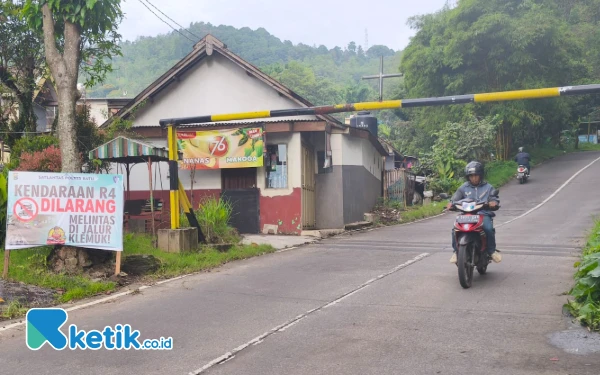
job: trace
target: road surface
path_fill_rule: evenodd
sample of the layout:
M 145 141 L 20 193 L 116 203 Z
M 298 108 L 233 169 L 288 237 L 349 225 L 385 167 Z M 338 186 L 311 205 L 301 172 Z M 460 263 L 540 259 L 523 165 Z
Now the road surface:
M 503 263 L 490 265 L 487 276 L 475 275 L 472 289 L 464 290 L 459 285 L 456 266 L 450 263 L 450 231 L 453 213 L 414 224 L 343 235 L 305 247 L 228 264 L 217 271 L 166 283 L 114 301 L 71 312 L 68 323 L 87 330 L 128 323 L 141 332 L 141 338 L 173 337 L 173 351 L 56 351 L 46 346 L 35 352 L 26 348 L 23 326 L 0 332 L 0 373 L 7 374 L 200 374 L 493 374 L 600 374 L 600 339 L 572 324 L 561 312 L 572 284 L 573 267 L 592 222 L 592 216 L 600 211 L 600 160 L 563 185 L 567 180 L 599 157 L 600 153 L 571 153 L 534 169 L 526 186 L 513 182 L 500 189 L 501 208 L 496 219 L 498 248 L 503 251 Z M 551 197 L 547 202 L 525 216 L 519 217 Z

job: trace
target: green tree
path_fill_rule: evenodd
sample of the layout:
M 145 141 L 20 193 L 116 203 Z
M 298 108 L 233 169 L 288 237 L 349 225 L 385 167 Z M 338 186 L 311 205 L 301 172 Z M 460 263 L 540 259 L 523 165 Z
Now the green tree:
M 412 18 L 410 24 L 418 32 L 405 51 L 401 66 L 404 73 L 408 97 L 456 95 L 470 93 L 512 90 L 570 85 L 583 82 L 590 74 L 588 63 L 584 59 L 584 45 L 565 20 L 557 15 L 556 0 L 463 0 L 453 10 L 447 7 L 436 13 Z M 493 105 L 479 105 L 463 108 L 446 108 L 429 111 L 421 110 L 416 113 L 422 126 L 435 126 L 448 120 L 459 121 L 465 120 L 472 111 L 478 116 L 499 115 L 500 125 L 496 142 L 499 158 L 507 158 L 511 150 L 514 134 L 521 134 L 521 142 L 536 142 L 540 133 L 559 134 L 565 125 L 551 122 L 552 118 L 571 119 L 572 106 L 559 103 L 555 100 L 516 102 Z
M 370 58 L 378 58 L 381 56 L 387 57 L 394 56 L 395 52 L 391 49 L 389 47 L 382 45 L 373 45 L 366 51 L 366 55 Z
M 109 140 L 103 137 L 94 121 L 92 120 L 89 108 L 86 106 L 78 106 L 76 113 L 77 148 L 83 163 L 87 165 L 88 170 L 94 170 L 95 166 L 94 162 L 89 159 L 89 151 L 90 151 Z
M 0 91 L 9 94 L 3 98 L 10 97 L 8 107 L 14 102 L 18 105 L 18 118 L 9 125 L 7 117 L 5 121 L 5 130 L 11 130 L 11 135 L 6 139 L 11 147 L 22 132 L 34 132 L 36 128 L 36 116 L 34 112 L 34 93 L 36 89 L 36 80 L 42 75 L 44 67 L 44 59 L 41 33 L 31 30 L 21 13 L 22 6 L 11 1 L 2 1 L 0 5 L 0 85 L 5 89 Z
M 284 66 L 276 66 L 270 69 L 268 74 L 279 81 L 284 85 L 293 89 L 296 93 L 305 98 L 315 105 L 322 105 L 336 103 L 342 99 L 342 88 L 330 79 L 324 78 L 317 78 L 311 67 L 304 63 L 292 61 Z
M 29 153 L 40 152 L 51 146 L 58 146 L 59 142 L 57 138 L 51 135 L 41 135 L 35 136 L 27 135 L 17 140 L 11 150 L 11 158 L 10 163 L 7 168 L 11 170 L 18 169 L 22 154 L 27 152 Z
M 43 30 L 45 53 L 47 63 L 55 82 L 58 96 L 58 134 L 62 159 L 62 172 L 79 172 L 81 167 L 76 140 L 76 102 L 79 96 L 77 85 L 81 65 L 83 65 L 83 71 L 88 75 L 86 85 L 91 86 L 102 80 L 111 68 L 108 61 L 112 55 L 119 53 L 117 27 L 123 16 L 120 7 L 120 0 L 70 0 L 66 1 L 52 0 L 26 0 L 23 11 L 34 30 Z

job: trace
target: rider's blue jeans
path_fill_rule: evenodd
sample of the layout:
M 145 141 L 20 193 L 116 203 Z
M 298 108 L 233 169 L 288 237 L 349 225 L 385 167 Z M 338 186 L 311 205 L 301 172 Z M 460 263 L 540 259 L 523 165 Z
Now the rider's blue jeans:
M 487 241 L 487 250 L 490 255 L 494 253 L 496 249 L 495 233 L 495 229 L 493 226 L 493 221 L 491 217 L 484 215 L 483 228 L 486 235 Z M 452 229 L 452 246 L 455 252 L 458 250 L 457 247 L 454 229 Z

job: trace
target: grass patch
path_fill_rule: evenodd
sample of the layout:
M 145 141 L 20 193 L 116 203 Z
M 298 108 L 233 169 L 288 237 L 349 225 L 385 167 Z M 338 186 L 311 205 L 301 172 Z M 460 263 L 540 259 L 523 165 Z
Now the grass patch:
M 516 163 L 512 161 L 495 161 L 486 164 L 486 179 L 494 188 L 498 188 L 509 182 L 515 175 L 517 167 L 518 167 Z
M 209 246 L 202 246 L 198 252 L 176 254 L 178 253 L 167 253 L 153 247 L 151 236 L 125 234 L 125 249 L 124 256 L 135 254 L 144 254 L 151 255 L 159 259 L 162 264 L 159 270 L 150 276 L 153 277 L 170 277 L 214 268 L 229 262 L 236 260 L 244 259 L 268 253 L 274 252 L 276 249 L 269 245 L 237 245 L 224 252 L 221 252 Z
M 211 196 L 203 199 L 194 213 L 202 231 L 209 243 L 222 244 L 239 243 L 240 237 L 235 229 L 229 225 L 233 210 L 232 204 L 223 199 L 218 199 Z M 190 227 L 189 221 L 186 215 L 181 215 L 181 227 Z
M 16 250 L 10 252 L 9 275 L 9 279 L 15 281 L 21 282 L 32 285 L 36 285 L 44 288 L 64 291 L 62 295 L 57 295 L 57 302 L 66 302 L 91 296 L 115 289 L 115 283 L 106 281 L 95 282 L 81 275 L 56 274 L 48 270 L 46 266 L 46 258 L 52 249 L 48 247 L 43 248 Z M 4 259 L 3 250 L 0 254 L 0 268 L 3 267 Z
M 423 219 L 441 214 L 447 204 L 447 201 L 443 201 L 439 202 L 433 202 L 428 205 L 409 207 L 405 210 L 400 213 L 400 224 L 408 223 Z
M 569 293 L 574 299 L 565 305 L 576 319 L 591 330 L 600 331 L 600 220 L 596 221 L 583 252 L 581 261 L 574 264 L 577 270 L 574 276 L 575 280 L 575 285 Z
M 584 144 L 579 144 L 579 149 L 573 151 L 600 151 L 600 144 L 596 144 L 582 143 Z
M 529 153 L 532 159 L 532 166 L 536 166 L 546 161 L 565 154 L 575 152 L 596 151 L 600 151 L 600 144 L 595 144 L 583 143 L 579 144 L 579 148 L 575 149 L 574 145 L 570 145 L 566 146 L 562 149 L 557 148 L 554 146 L 539 146 L 532 149 Z
M 23 305 L 22 305 L 20 301 L 12 301 L 8 303 L 8 305 L 3 308 L 1 313 L 0 316 L 2 318 L 8 319 L 12 319 L 25 315 L 28 309 Z
M 110 281 L 93 281 L 83 275 L 68 275 L 63 273 L 59 274 L 52 272 L 46 267 L 46 258 L 51 250 L 49 247 L 11 251 L 10 258 L 9 279 L 15 281 L 50 289 L 56 290 L 56 302 L 63 303 L 78 300 L 114 290 L 118 285 Z M 224 253 L 207 246 L 201 247 L 198 252 L 181 254 L 167 253 L 153 247 L 152 237 L 148 235 L 130 234 L 124 234 L 124 260 L 128 255 L 139 254 L 147 254 L 152 255 L 159 259 L 162 264 L 159 270 L 147 276 L 151 278 L 167 278 L 189 273 L 211 269 L 235 260 L 244 259 L 276 251 L 271 245 L 236 245 Z M 19 311 L 28 310 L 20 302 L 12 301 L 4 308 L 2 317 L 13 316 Z M 3 253 L 0 253 L 0 269 L 2 269 L 4 260 Z

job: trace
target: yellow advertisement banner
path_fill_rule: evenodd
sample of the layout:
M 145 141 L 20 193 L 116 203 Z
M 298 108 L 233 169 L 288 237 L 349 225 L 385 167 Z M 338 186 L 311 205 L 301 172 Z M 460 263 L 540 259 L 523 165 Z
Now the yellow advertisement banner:
M 259 167 L 263 166 L 263 153 L 264 145 L 262 127 L 245 128 L 187 132 L 183 131 L 177 132 L 178 148 L 183 155 L 180 163 L 181 169 L 213 169 Z

